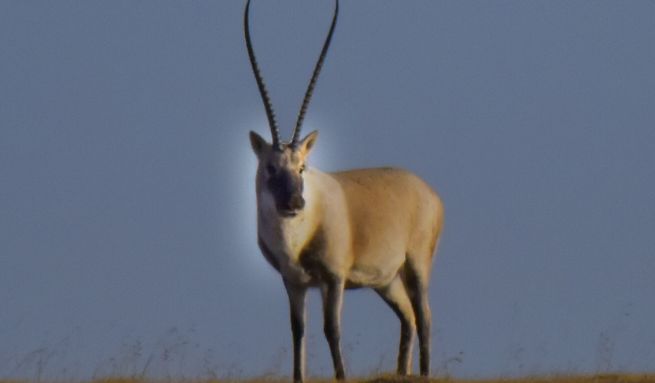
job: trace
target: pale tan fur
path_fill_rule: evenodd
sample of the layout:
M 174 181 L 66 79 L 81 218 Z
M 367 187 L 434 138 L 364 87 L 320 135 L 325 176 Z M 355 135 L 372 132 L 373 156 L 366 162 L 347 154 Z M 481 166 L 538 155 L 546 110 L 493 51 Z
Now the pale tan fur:
M 389 168 L 363 169 L 332 173 L 326 173 L 310 168 L 299 174 L 317 137 L 313 131 L 295 148 L 285 146 L 281 152 L 275 150 L 258 135 L 251 133 L 252 146 L 260 161 L 257 175 L 258 231 L 260 246 L 265 256 L 280 273 L 289 294 L 294 345 L 294 380 L 302 381 L 304 373 L 304 303 L 306 288 L 315 286 L 321 289 L 324 305 L 325 332 L 331 349 L 336 375 L 340 380 L 345 376 L 339 343 L 339 324 L 344 288 L 365 287 L 373 288 L 397 314 L 401 321 L 401 335 L 397 372 L 405 375 L 411 371 L 411 350 L 415 329 L 419 332 L 422 376 L 429 374 L 430 330 L 430 310 L 427 293 L 433 256 L 443 225 L 443 206 L 437 194 L 419 177 L 404 170 Z M 277 212 L 273 197 L 266 186 L 266 166 L 276 166 L 298 174 L 303 178 L 305 207 L 294 217 L 283 217 Z

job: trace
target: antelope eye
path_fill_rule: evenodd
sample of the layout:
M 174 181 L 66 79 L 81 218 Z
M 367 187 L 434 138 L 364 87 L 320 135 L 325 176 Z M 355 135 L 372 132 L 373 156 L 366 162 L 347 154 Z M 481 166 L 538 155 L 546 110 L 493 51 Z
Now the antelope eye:
M 272 165 L 267 165 L 266 169 L 267 169 L 268 174 L 272 176 L 275 175 L 276 171 L 276 168 Z
M 305 166 L 304 164 L 300 167 L 299 172 L 302 174 L 305 170 Z

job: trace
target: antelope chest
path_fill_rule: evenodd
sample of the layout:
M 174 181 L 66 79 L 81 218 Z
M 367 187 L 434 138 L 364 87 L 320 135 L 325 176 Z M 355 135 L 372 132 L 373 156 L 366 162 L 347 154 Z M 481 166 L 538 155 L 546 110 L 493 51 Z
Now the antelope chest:
M 284 218 L 266 219 L 266 217 L 260 217 L 258 226 L 259 244 L 263 254 L 270 264 L 280 272 L 285 279 L 300 284 L 312 284 L 317 282 L 322 266 L 320 258 L 320 253 L 324 246 L 324 241 L 321 232 L 310 222 L 305 214 L 302 213 L 292 218 Z

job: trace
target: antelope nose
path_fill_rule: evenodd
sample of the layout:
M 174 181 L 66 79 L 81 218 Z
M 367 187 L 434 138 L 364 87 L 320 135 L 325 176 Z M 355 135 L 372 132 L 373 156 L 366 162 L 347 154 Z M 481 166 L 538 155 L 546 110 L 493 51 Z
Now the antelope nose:
M 300 210 L 304 208 L 305 202 L 302 196 L 300 195 L 296 195 L 292 196 L 290 201 L 289 206 L 292 210 Z

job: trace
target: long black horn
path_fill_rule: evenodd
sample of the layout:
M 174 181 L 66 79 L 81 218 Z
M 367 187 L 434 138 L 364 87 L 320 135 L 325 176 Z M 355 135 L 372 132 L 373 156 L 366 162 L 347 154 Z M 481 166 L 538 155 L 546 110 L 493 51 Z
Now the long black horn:
M 293 133 L 291 143 L 292 146 L 296 144 L 299 138 L 302 124 L 317 80 L 320 72 L 329 47 L 336 24 L 339 7 L 339 2 L 336 0 L 335 3 L 334 13 L 331 25 L 318 60 L 316 64 L 300 109 L 295 127 Z
M 262 98 L 265 108 L 272 136 L 273 146 L 277 149 L 281 148 L 279 136 L 279 130 L 275 118 L 275 116 L 269 96 L 258 66 L 251 41 L 249 27 L 249 12 L 250 0 L 248 0 L 246 6 L 244 16 L 244 31 L 248 53 L 253 72 Z

